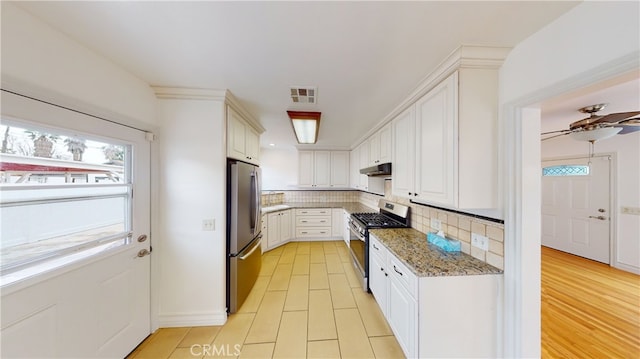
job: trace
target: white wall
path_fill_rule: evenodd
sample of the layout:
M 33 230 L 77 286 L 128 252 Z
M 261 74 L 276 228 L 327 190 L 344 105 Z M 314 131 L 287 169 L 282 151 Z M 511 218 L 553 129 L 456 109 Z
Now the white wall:
M 264 191 L 275 190 L 281 190 L 290 189 L 297 186 L 298 182 L 298 153 L 295 148 L 287 149 L 281 149 L 261 148 L 260 159 L 260 165 L 263 177 L 262 188 Z
M 612 138 L 600 141 L 595 144 L 595 153 L 615 153 L 617 164 L 616 179 L 617 195 L 613 203 L 618 205 L 611 210 L 615 213 L 616 222 L 614 222 L 616 239 L 615 257 L 612 257 L 611 265 L 640 274 L 640 216 L 621 213 L 621 206 L 640 208 L 640 131 L 629 134 L 616 136 Z M 542 158 L 551 158 L 577 156 L 588 156 L 589 142 L 580 142 L 564 137 L 542 142 Z M 640 105 L 634 109 L 640 109 Z
M 1 62 L 2 88 L 14 91 L 101 116 L 108 116 L 110 120 L 149 129 L 149 124 L 155 124 L 156 99 L 148 84 L 108 60 L 76 42 L 9 2 L 3 1 L 1 5 Z
M 159 253 L 160 257 L 159 290 L 159 326 L 164 327 L 203 325 L 222 325 L 226 319 L 225 275 L 226 221 L 226 162 L 224 104 L 221 100 L 160 99 L 159 115 L 162 126 L 160 137 L 160 192 L 161 202 Z M 215 219 L 215 231 L 202 231 L 202 219 Z
M 620 74 L 627 66 L 615 67 L 620 64 L 627 64 L 629 58 L 638 58 L 640 42 L 638 27 L 639 4 L 635 2 L 584 2 L 516 46 L 509 55 L 500 72 L 500 117 L 502 156 L 501 171 L 504 182 L 502 188 L 511 188 L 510 193 L 503 193 L 506 214 L 505 251 L 505 357 L 540 357 L 540 314 L 538 309 L 540 304 L 539 293 L 534 293 L 540 282 L 539 250 L 527 250 L 539 246 L 540 242 L 539 206 L 540 188 L 533 183 L 532 188 L 526 179 L 530 168 L 539 168 L 539 133 L 525 130 L 529 127 L 534 129 L 540 125 L 521 127 L 518 122 L 527 117 L 527 121 L 539 122 L 539 117 L 531 116 L 521 108 L 552 96 L 587 85 L 584 73 L 596 73 L 602 76 Z M 527 199 L 526 192 L 535 192 L 537 200 Z M 523 158 L 525 163 L 517 163 L 517 158 Z M 516 140 L 523 135 L 527 140 Z M 511 139 L 518 141 L 510 144 Z

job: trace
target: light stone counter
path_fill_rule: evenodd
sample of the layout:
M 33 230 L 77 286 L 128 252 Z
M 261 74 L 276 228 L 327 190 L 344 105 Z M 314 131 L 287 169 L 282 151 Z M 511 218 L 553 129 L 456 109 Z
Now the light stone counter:
M 491 274 L 501 274 L 503 271 L 462 252 L 446 252 L 426 241 L 426 234 L 411 228 L 403 228 L 399 229 L 376 229 L 370 230 L 390 252 L 401 261 L 418 277 L 449 276 L 461 276 Z

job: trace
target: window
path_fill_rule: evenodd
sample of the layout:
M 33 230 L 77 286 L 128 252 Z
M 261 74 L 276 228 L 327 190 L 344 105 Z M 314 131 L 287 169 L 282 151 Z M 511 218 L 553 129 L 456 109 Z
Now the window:
M 130 171 L 130 145 L 66 132 L 62 130 L 37 128 L 26 123 L 8 122 L 4 120 L 0 128 L 2 143 L 0 154 L 0 267 L 3 274 L 49 259 L 60 257 L 99 246 L 112 247 L 128 243 L 132 224 L 131 219 L 132 187 Z
M 542 173 L 543 176 L 584 176 L 589 175 L 589 166 L 585 165 L 558 165 L 556 166 L 544 167 Z

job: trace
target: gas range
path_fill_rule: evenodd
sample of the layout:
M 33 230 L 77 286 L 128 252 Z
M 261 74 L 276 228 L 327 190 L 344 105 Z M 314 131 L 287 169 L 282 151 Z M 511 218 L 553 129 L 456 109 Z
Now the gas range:
M 362 274 L 364 290 L 368 291 L 369 261 L 369 229 L 399 228 L 405 228 L 409 227 L 409 207 L 382 199 L 378 203 L 379 213 L 352 213 L 349 220 L 350 236 L 349 244 L 354 266 Z

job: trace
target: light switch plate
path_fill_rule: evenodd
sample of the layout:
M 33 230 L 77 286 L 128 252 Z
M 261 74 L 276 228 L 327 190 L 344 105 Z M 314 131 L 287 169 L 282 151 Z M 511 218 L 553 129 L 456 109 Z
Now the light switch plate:
M 438 231 L 442 229 L 442 225 L 440 220 L 435 218 L 431 218 L 430 223 L 430 227 L 434 230 Z
M 215 229 L 215 219 L 204 219 L 202 222 L 202 230 L 205 231 L 214 231 Z
M 485 251 L 487 251 L 489 242 L 488 238 L 479 234 L 475 233 L 471 233 L 471 243 L 472 245 Z

